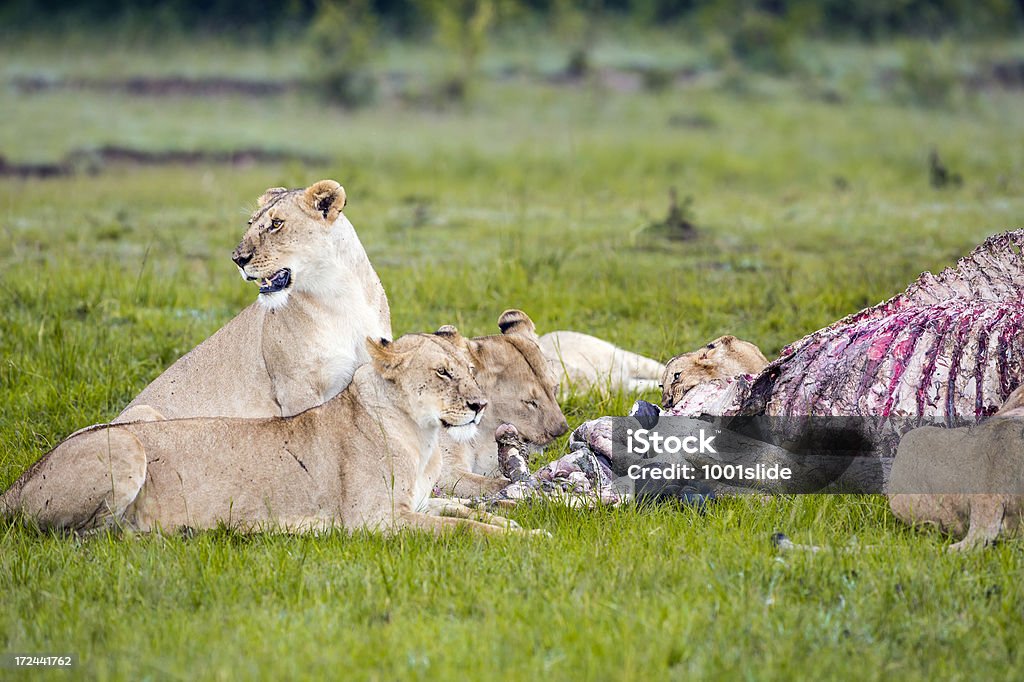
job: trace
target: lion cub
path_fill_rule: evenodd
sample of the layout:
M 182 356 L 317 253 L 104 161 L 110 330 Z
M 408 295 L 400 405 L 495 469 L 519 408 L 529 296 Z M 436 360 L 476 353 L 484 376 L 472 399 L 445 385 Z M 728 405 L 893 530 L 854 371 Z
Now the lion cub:
M 261 196 L 244 235 L 231 256 L 244 279 L 258 283 L 258 299 L 205 341 L 174 363 L 143 390 L 114 421 L 125 422 L 140 419 L 228 416 L 233 417 L 290 416 L 325 402 L 347 386 L 357 367 L 370 359 L 364 344 L 365 337 L 392 338 L 390 312 L 384 289 L 354 229 L 342 212 L 347 200 L 343 187 L 333 180 L 322 180 L 304 189 L 270 188 Z
M 22 513 L 43 527 L 84 531 L 114 525 L 142 531 L 185 527 L 205 529 L 224 524 L 243 531 L 266 529 L 305 532 L 337 527 L 389 530 L 406 526 L 437 531 L 455 525 L 490 534 L 518 528 L 512 521 L 429 496 L 443 465 L 437 443 L 442 433 L 458 442 L 473 438 L 488 402 L 472 376 L 468 356 L 439 336 L 406 335 L 394 342 L 365 340 L 371 362 L 359 368 L 348 388 L 325 404 L 289 418 L 244 419 L 201 418 L 102 425 L 78 432 L 45 455 L 0 496 L 0 514 Z

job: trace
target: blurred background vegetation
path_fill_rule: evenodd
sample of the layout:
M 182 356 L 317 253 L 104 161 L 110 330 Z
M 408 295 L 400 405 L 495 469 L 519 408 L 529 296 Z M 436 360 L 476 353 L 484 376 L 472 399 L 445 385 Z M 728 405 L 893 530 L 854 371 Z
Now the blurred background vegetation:
M 952 33 L 963 35 L 1008 34 L 1020 29 L 1024 4 L 1018 0 L 583 0 L 574 4 L 558 0 L 356 0 L 352 2 L 325 0 L 286 0 L 278 2 L 251 0 L 158 0 L 142 3 L 125 0 L 52 0 L 44 4 L 25 0 L 13 0 L 0 9 L 0 18 L 8 29 L 74 29 L 116 26 L 163 36 L 170 31 L 208 31 L 269 38 L 301 35 L 321 13 L 334 11 L 334 6 L 354 5 L 372 14 L 389 34 L 402 37 L 421 36 L 443 22 L 447 13 L 506 13 L 501 19 L 548 23 L 573 8 L 604 14 L 610 20 L 652 25 L 677 24 L 705 31 L 712 28 L 731 30 L 739 16 L 745 29 L 860 38 L 871 40 L 905 34 L 936 37 Z
M 281 2 L 159 0 L 142 4 L 124 0 L 57 0 L 45 4 L 18 0 L 0 6 L 0 34 L 11 40 L 30 33 L 37 39 L 80 41 L 93 34 L 106 43 L 133 46 L 211 38 L 272 49 L 304 50 L 307 68 L 301 81 L 329 100 L 350 108 L 370 104 L 380 93 L 381 73 L 374 70 L 374 55 L 384 43 L 433 46 L 446 56 L 445 74 L 429 87 L 403 93 L 417 103 L 467 99 L 493 45 L 547 46 L 562 55 L 546 70 L 573 80 L 592 75 L 604 46 L 654 29 L 697 51 L 700 57 L 675 65 L 649 60 L 629 64 L 648 90 L 665 90 L 683 73 L 721 68 L 727 82 L 742 89 L 741 69 L 779 75 L 820 76 L 822 61 L 806 49 L 817 42 L 901 43 L 900 57 L 879 76 L 897 96 L 929 105 L 946 103 L 954 97 L 961 81 L 985 81 L 993 78 L 1024 80 L 1021 62 L 985 64 L 980 71 L 955 62 L 950 42 L 1014 39 L 1024 27 L 1024 0 L 567 0 L 288 0 Z M 851 73 L 847 87 L 860 76 Z

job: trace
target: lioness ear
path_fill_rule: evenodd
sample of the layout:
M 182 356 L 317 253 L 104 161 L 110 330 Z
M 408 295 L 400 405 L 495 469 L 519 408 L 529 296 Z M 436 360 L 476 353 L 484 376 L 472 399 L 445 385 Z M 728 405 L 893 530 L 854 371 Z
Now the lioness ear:
M 399 355 L 391 348 L 392 342 L 384 338 L 376 339 L 367 336 L 366 341 L 366 346 L 371 358 L 371 361 L 379 373 L 386 378 L 392 378 L 396 370 L 401 363 Z
M 716 357 L 718 353 L 718 340 L 710 343 L 701 350 L 695 361 L 696 365 L 701 367 L 710 368 L 717 366 L 717 362 Z
M 304 193 L 306 203 L 312 212 L 321 216 L 329 223 L 333 223 L 341 212 L 347 202 L 345 190 L 340 184 L 330 179 L 317 182 L 306 189 Z
M 731 335 L 727 335 L 718 338 L 708 344 L 701 350 L 696 364 L 706 367 L 714 367 L 716 364 L 715 358 L 721 353 L 721 349 L 726 348 L 730 348 L 737 338 Z
M 454 325 L 443 325 L 437 329 L 434 333 L 435 336 L 440 336 L 459 348 L 468 349 L 469 347 L 467 340 L 460 333 Z
M 536 332 L 535 325 L 526 313 L 517 309 L 509 309 L 502 313 L 498 320 L 498 326 L 502 334 L 506 335 L 513 334 L 518 334 L 536 338 Z
M 288 191 L 285 187 L 273 187 L 268 189 L 258 198 L 258 207 L 262 208 L 275 197 Z

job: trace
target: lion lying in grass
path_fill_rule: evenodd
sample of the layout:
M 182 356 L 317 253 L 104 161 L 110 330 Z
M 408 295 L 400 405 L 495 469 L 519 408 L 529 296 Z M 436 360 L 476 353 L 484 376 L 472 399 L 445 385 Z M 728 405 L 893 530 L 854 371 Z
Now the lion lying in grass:
M 305 189 L 270 188 L 261 196 L 244 235 L 232 256 L 243 277 L 260 285 L 258 299 L 209 338 L 173 364 L 142 391 L 114 421 L 208 416 L 251 417 L 290 416 L 324 403 L 347 386 L 357 367 L 370 359 L 364 344 L 365 337 L 392 338 L 390 312 L 385 292 L 354 229 L 342 212 L 346 202 L 345 190 L 334 180 L 322 180 Z
M 198 418 L 95 426 L 72 435 L 32 466 L 0 498 L 0 515 L 22 514 L 42 527 L 86 531 L 114 525 L 140 531 L 186 527 L 205 530 L 223 524 L 244 531 L 276 529 L 299 533 L 339 527 L 388 530 L 407 527 L 439 531 L 452 525 L 486 533 L 520 530 L 512 521 L 429 496 L 443 465 L 437 442 L 443 432 L 458 442 L 473 438 L 487 403 L 471 372 L 468 356 L 447 340 L 431 335 L 407 335 L 394 342 L 366 340 L 370 363 L 358 368 L 349 387 L 327 403 L 289 418 L 246 419 Z
M 578 332 L 562 330 L 547 333 L 539 337 L 538 342 L 554 373 L 560 382 L 562 395 L 597 390 L 604 394 L 617 391 L 636 393 L 657 389 L 659 380 L 664 372 L 664 365 L 653 359 L 625 350 L 599 338 Z

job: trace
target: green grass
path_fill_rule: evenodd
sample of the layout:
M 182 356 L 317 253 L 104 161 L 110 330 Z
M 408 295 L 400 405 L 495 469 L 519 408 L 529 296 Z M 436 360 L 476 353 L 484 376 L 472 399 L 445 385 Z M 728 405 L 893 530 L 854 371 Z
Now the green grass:
M 454 323 L 466 334 L 492 333 L 501 310 L 521 306 L 543 331 L 571 327 L 664 360 L 727 332 L 756 342 L 769 354 L 813 329 L 899 291 L 922 270 L 943 268 L 989 234 L 1021 226 L 1024 209 L 1024 95 L 985 91 L 942 109 L 902 106 L 871 93 L 833 106 L 808 95 L 805 81 L 750 78 L 741 92 L 713 78 L 658 95 L 544 85 L 525 79 L 481 83 L 474 102 L 444 112 L 424 111 L 390 102 L 360 113 L 331 110 L 300 94 L 269 98 L 139 98 L 88 92 L 5 95 L 0 154 L 17 161 L 54 161 L 71 150 L 115 143 L 149 149 L 231 149 L 255 145 L 327 156 L 322 169 L 291 163 L 250 167 L 105 168 L 102 174 L 43 181 L 0 180 L 0 396 L 0 487 L 5 487 L 46 450 L 77 427 L 109 419 L 167 365 L 222 325 L 254 296 L 227 259 L 261 190 L 334 177 L 347 187 L 351 217 L 389 292 L 396 334 Z M 0 652 L 77 652 L 88 676 L 102 679 L 343 677 L 380 679 L 521 678 L 647 679 L 705 677 L 1012 678 L 1021 661 L 1024 552 L 1018 541 L 967 556 L 948 555 L 941 535 L 904 529 L 878 497 L 803 497 L 768 501 L 728 500 L 703 513 L 667 507 L 586 510 L 525 506 L 512 513 L 522 524 L 549 529 L 552 539 L 345 535 L 308 538 L 201 533 L 195 536 L 63 538 L 0 522 Z M 259 75 L 259 60 L 179 47 L 137 52 L 115 47 L 85 73 L 167 73 L 179 55 L 185 72 Z M 641 228 L 665 215 L 670 186 L 692 197 L 701 239 L 680 245 L 651 238 Z M 630 398 L 587 396 L 566 403 L 570 423 L 625 410 Z M 37 49 L 0 48 L 8 76 L 59 68 Z M 928 186 L 926 157 L 933 145 L 965 180 L 964 187 L 939 191 Z M 779 557 L 768 542 L 775 530 L 837 551 Z M 417 51 L 402 46 L 385 63 L 412 64 Z M 674 127 L 671 118 L 702 116 L 711 127 Z M 270 75 L 300 73 L 294 54 Z M 822 64 L 850 64 L 849 54 L 837 49 Z M 602 54 L 612 62 L 628 51 L 609 45 Z

